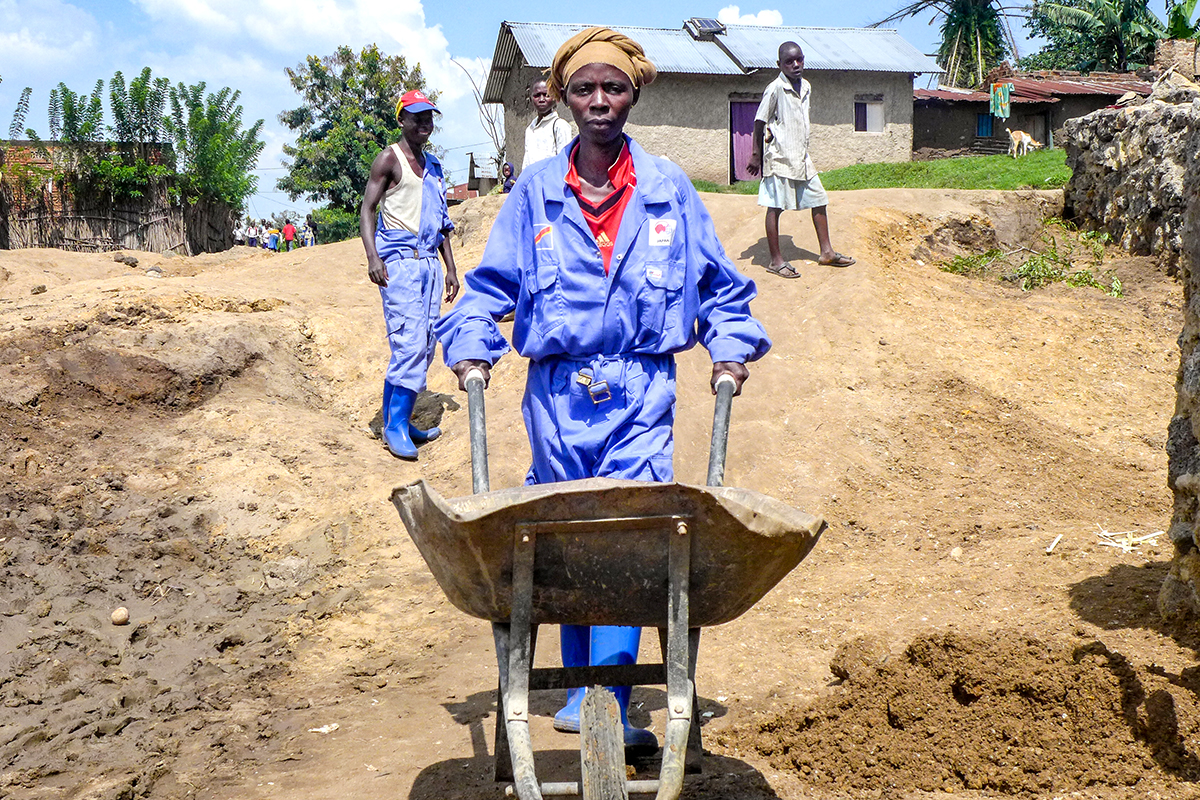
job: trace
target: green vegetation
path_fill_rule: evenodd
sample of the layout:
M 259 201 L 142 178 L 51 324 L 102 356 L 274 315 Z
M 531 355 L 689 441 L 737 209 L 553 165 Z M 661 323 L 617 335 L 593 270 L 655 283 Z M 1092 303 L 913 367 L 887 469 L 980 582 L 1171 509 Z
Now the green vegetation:
M 1088 72 L 1097 70 L 1123 72 L 1153 62 L 1156 42 L 1167 37 L 1167 28 L 1149 8 L 1147 0 L 1061 0 L 1036 3 L 1031 10 L 1027 27 L 1049 42 L 1043 50 L 1021 63 L 1024 68 L 1068 68 Z
M 1039 0 L 1026 4 L 1005 3 L 1000 0 L 907 0 L 899 9 L 873 25 L 885 24 L 911 17 L 930 16 L 930 23 L 940 22 L 940 39 L 936 62 L 945 69 L 945 85 L 984 88 L 988 71 L 1019 50 L 1014 33 L 1017 21 L 1023 22 L 1027 38 L 1042 44 L 1040 49 L 1017 60 L 1019 70 L 1068 69 L 1089 72 L 1099 70 L 1124 72 L 1153 61 L 1156 41 L 1163 39 L 1187 39 L 1200 37 L 1200 20 L 1194 20 L 1197 0 L 1165 0 L 1167 16 L 1165 24 L 1149 7 L 1149 0 Z
M 1030 291 L 1053 283 L 1062 282 L 1074 287 L 1090 287 L 1099 289 L 1112 297 L 1124 296 L 1121 281 L 1111 271 L 1099 274 L 1103 265 L 1104 247 L 1112 241 L 1106 232 L 1091 231 L 1079 232 L 1073 224 L 1056 217 L 1044 221 L 1040 249 L 1020 248 L 1009 253 L 994 249 L 978 254 L 956 256 L 938 267 L 943 271 L 974 278 L 999 280 L 1018 284 L 1023 291 Z M 1079 264 L 1089 259 L 1091 264 Z
M 295 201 L 300 197 L 351 213 L 356 212 L 363 196 L 373 160 L 381 150 L 402 136 L 395 112 L 397 100 L 404 92 L 419 88 L 436 101 L 436 92 L 427 91 L 424 77 L 419 64 L 410 68 L 404 56 L 386 56 L 373 43 L 356 52 L 345 45 L 328 57 L 308 56 L 304 64 L 286 71 L 293 87 L 303 100 L 301 106 L 281 113 L 278 120 L 297 134 L 296 145 L 284 145 L 283 152 L 292 159 L 286 176 L 277 181 L 277 187 Z
M 759 181 L 739 181 L 731 185 L 719 184 L 709 181 L 694 179 L 691 182 L 698 192 L 704 192 L 733 194 L 758 195 Z
M 1010 190 L 1024 188 L 1058 188 L 1065 185 L 1071 174 L 1065 162 L 1065 151 L 1060 149 L 1035 150 L 1027 156 L 1015 159 L 1005 155 L 967 157 L 918 162 L 884 163 L 854 165 L 820 174 L 825 189 L 833 191 L 874 188 L 937 188 Z
M 259 120 L 248 129 L 242 129 L 242 106 L 237 103 L 241 93 L 225 87 L 214 93 L 205 94 L 206 83 L 202 82 L 189 86 L 181 82 L 169 90 L 171 111 L 163 124 L 174 146 L 181 174 L 181 188 L 186 198 L 205 198 L 222 202 L 239 211 L 245 199 L 256 191 L 258 177 L 250 174 L 264 145 L 258 138 L 264 121 Z
M 951 86 L 981 86 L 988 71 L 1002 62 L 1010 51 L 1016 53 L 1017 47 L 1009 20 L 1018 11 L 1018 7 L 995 0 L 912 0 L 887 17 L 873 24 L 873 26 L 885 25 L 907 18 L 933 13 L 932 21 L 941 21 L 941 39 L 936 57 L 937 64 L 946 70 L 944 83 Z
M 359 236 L 359 213 L 349 212 L 336 208 L 320 208 L 313 211 L 313 216 L 320 235 L 321 244 L 350 240 Z
M 1060 149 L 1034 151 L 1016 160 L 1006 155 L 961 157 L 920 162 L 858 164 L 820 174 L 821 182 L 828 191 L 881 188 L 936 188 L 1009 190 L 1027 188 L 1061 188 L 1072 175 L 1065 161 L 1065 151 Z M 741 181 L 731 186 L 693 179 L 692 184 L 700 192 L 743 194 L 757 195 L 759 181 Z
M 188 201 L 202 199 L 223 202 L 238 214 L 257 187 L 257 177 L 251 173 L 265 144 L 259 139 L 263 120 L 243 129 L 240 93 L 227 87 L 206 95 L 206 83 L 172 86 L 166 78 L 155 78 L 148 67 L 127 84 L 120 70 L 111 79 L 107 95 L 113 126 L 104 125 L 105 80 L 98 80 L 90 93 L 74 92 L 62 82 L 50 93 L 48 111 L 50 141 L 43 141 L 32 127 L 22 131 L 51 167 L 27 167 L 6 177 L 30 190 L 51 181 L 64 181 L 90 192 L 107 193 L 115 199 L 140 198 L 155 180 L 171 179 L 166 188 L 171 197 Z M 23 91 L 9 131 L 10 138 L 17 139 L 29 109 L 30 89 Z

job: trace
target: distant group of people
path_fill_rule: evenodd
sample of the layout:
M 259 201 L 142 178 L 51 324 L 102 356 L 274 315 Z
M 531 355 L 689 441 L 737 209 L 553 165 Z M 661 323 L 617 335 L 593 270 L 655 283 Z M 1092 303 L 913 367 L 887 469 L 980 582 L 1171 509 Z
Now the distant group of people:
M 261 248 L 275 252 L 284 252 L 293 250 L 299 247 L 311 247 L 317 244 L 317 226 L 310 213 L 298 230 L 289 218 L 285 218 L 282 227 L 274 227 L 265 219 L 256 221 L 249 217 L 235 232 L 235 244 Z

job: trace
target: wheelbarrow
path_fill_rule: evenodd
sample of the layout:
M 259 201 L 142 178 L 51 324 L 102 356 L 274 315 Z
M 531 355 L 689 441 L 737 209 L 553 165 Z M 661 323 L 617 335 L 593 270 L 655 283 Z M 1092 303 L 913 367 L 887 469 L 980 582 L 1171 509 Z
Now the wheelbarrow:
M 686 772 L 699 771 L 702 746 L 694 680 L 701 628 L 731 621 L 753 606 L 808 554 L 825 528 L 824 521 L 750 490 L 722 486 L 734 381 L 727 375 L 718 381 L 707 487 L 599 478 L 489 491 L 483 377 L 477 370 L 467 377 L 474 496 L 444 499 L 423 480 L 395 490 L 391 497 L 408 531 L 447 598 L 462 612 L 492 622 L 499 672 L 495 756 L 495 780 L 513 783 L 507 791 L 522 800 L 581 795 L 586 800 L 610 800 L 636 794 L 655 794 L 658 800 L 677 800 Z M 532 664 L 539 624 L 640 626 L 658 628 L 664 663 L 533 669 Z M 538 782 L 529 725 L 529 691 L 589 687 L 581 711 L 581 782 Z M 621 719 L 613 695 L 600 686 L 666 685 L 668 715 L 658 780 L 626 780 Z

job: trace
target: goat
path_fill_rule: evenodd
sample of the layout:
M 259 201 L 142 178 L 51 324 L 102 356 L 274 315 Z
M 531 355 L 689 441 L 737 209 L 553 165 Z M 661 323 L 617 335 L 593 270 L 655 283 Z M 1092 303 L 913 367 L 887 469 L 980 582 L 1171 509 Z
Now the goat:
M 1019 130 L 1015 131 L 1009 130 L 1010 140 L 1010 145 L 1008 151 L 1009 155 L 1014 158 L 1028 154 L 1030 149 L 1041 148 L 1043 145 L 1032 138 L 1028 133 Z

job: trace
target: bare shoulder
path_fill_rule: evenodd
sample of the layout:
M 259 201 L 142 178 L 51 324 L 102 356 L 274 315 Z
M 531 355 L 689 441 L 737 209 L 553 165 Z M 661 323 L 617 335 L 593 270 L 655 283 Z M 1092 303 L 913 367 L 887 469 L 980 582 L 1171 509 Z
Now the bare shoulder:
M 371 169 L 372 173 L 381 174 L 390 174 L 398 170 L 400 165 L 394 149 L 390 146 L 383 149 L 374 159 Z

